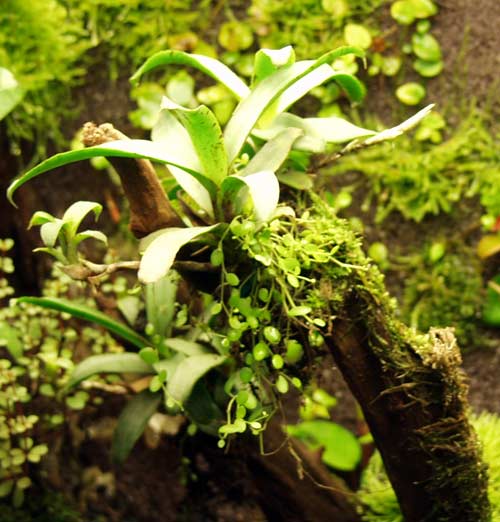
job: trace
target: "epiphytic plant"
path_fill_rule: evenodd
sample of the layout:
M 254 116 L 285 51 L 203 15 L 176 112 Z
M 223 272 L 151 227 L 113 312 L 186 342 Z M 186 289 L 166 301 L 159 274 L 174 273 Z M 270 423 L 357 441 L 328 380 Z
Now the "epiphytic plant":
M 117 263 L 112 269 L 139 267 L 138 280 L 144 284 L 148 327 L 143 335 L 96 312 L 54 298 L 25 298 L 21 300 L 63 310 L 99 323 L 141 350 L 137 353 L 99 355 L 88 358 L 76 368 L 70 385 L 75 385 L 94 374 L 108 372 L 131 372 L 150 376 L 143 391 L 124 410 L 115 441 L 115 456 L 124 458 L 163 396 L 168 411 L 185 410 L 193 422 L 207 431 L 219 432 L 221 443 L 231 434 L 248 430 L 260 433 L 275 407 L 276 399 L 268 387 L 270 378 L 278 394 L 287 392 L 290 385 L 301 388 L 301 380 L 284 368 L 298 364 L 304 352 L 303 344 L 291 333 L 293 323 L 305 323 L 310 331 L 307 344 L 319 346 L 323 343 L 319 330 L 327 325 L 315 302 L 300 296 L 310 279 L 305 274 L 312 263 L 334 261 L 336 250 L 328 251 L 311 236 L 304 246 L 295 236 L 296 227 L 303 222 L 290 207 L 279 207 L 279 181 L 292 186 L 312 186 L 305 167 L 312 152 L 337 155 L 399 136 L 430 112 L 428 107 L 400 126 L 379 133 L 358 127 L 338 117 L 303 118 L 286 111 L 311 89 L 333 79 L 356 102 L 365 92 L 354 76 L 334 70 L 329 64 L 348 53 L 362 57 L 362 50 L 342 47 L 315 60 L 297 61 L 291 46 L 276 51 L 262 50 L 256 54 L 251 87 L 216 59 L 168 50 L 149 58 L 134 76 L 133 81 L 158 66 L 176 64 L 198 68 L 224 85 L 240 102 L 223 130 L 208 107 L 186 108 L 164 96 L 151 141 L 121 139 L 53 156 L 16 180 L 9 189 L 9 198 L 23 183 L 57 166 L 95 157 L 144 158 L 167 165 L 178 186 L 172 202 L 182 219 L 179 226 L 159 229 L 143 239 L 140 247 L 143 252 L 141 263 Z M 98 214 L 100 207 L 89 202 L 76 202 L 61 219 L 37 211 L 31 223 L 40 226 L 46 249 L 76 278 L 107 276 L 109 268 L 79 259 L 76 248 L 81 240 L 91 237 L 105 242 L 105 237 L 97 231 L 77 232 L 83 218 L 90 210 Z M 202 316 L 196 317 L 179 306 L 175 314 L 179 272 L 192 267 L 193 262 L 176 260 L 178 253 L 195 241 L 211 252 L 208 258 L 196 267 L 221 272 L 213 284 L 216 296 L 202 298 Z M 219 407 L 199 379 L 216 366 L 224 365 L 230 373 L 224 388 L 229 398 L 226 422 L 221 423 Z M 257 264 L 255 271 L 236 273 L 232 270 L 246 259 Z M 324 245 L 333 240 L 328 231 L 318 232 L 318 238 L 324 237 Z M 284 309 L 284 323 L 276 322 L 277 307 Z M 227 250 L 231 245 L 241 250 L 234 260 Z M 275 283 L 268 287 L 266 280 L 272 273 Z M 334 147 L 344 142 L 348 144 L 338 152 Z M 240 356 L 234 356 L 235 345 L 240 347 Z M 276 238 L 285 233 L 282 246 Z

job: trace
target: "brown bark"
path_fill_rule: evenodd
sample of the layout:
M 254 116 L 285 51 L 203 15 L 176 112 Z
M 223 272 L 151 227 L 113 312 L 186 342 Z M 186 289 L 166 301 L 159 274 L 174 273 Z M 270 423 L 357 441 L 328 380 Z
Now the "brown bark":
M 182 221 L 171 206 L 158 179 L 157 175 L 150 161 L 143 159 L 117 158 L 108 158 L 119 175 L 125 194 L 130 206 L 130 228 L 136 237 L 140 238 L 159 229 L 175 226 L 183 226 Z M 98 126 L 90 122 L 84 125 L 83 134 L 83 142 L 85 146 L 97 145 L 117 140 L 129 139 L 125 135 L 108 123 Z
M 274 421 L 267 427 L 264 438 L 266 449 L 270 455 L 255 454 L 250 460 L 249 464 L 254 477 L 254 482 L 262 498 L 261 504 L 265 509 L 268 520 L 286 520 L 290 522 L 321 521 L 360 522 L 361 518 L 356 509 L 355 496 L 340 479 L 333 476 L 321 462 L 320 453 L 311 451 L 298 441 L 293 440 L 283 444 L 285 436 L 278 421 Z
M 0 238 L 12 238 L 15 242 L 14 249 L 8 254 L 14 257 L 16 269 L 9 279 L 14 287 L 23 292 L 31 292 L 38 291 L 42 282 L 46 263 L 39 261 L 32 251 L 35 247 L 39 246 L 38 231 L 34 230 L 28 230 L 28 226 L 31 216 L 35 209 L 40 208 L 40 198 L 36 191 L 30 186 L 22 186 L 17 195 L 19 211 L 15 210 L 6 198 L 6 191 L 13 178 L 18 174 L 19 164 L 19 158 L 11 153 L 5 125 L 0 125 Z
M 345 305 L 345 317 L 337 320 L 327 343 L 345 379 L 362 408 L 371 432 L 382 457 L 390 480 L 398 498 L 405 522 L 442 521 L 480 522 L 489 520 L 486 473 L 481 461 L 475 435 L 467 421 L 466 387 L 463 374 L 458 366 L 461 361 L 452 333 L 448 330 L 434 332 L 430 342 L 435 344 L 435 351 L 422 356 L 416 346 L 394 335 L 394 329 L 405 328 L 394 321 L 391 325 L 384 312 L 355 293 Z

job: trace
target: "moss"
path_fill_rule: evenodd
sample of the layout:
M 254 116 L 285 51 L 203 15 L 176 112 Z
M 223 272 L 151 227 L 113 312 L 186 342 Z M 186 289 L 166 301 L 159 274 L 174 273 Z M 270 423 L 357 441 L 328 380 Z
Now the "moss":
M 174 0 L 166 5 L 165 0 L 153 0 L 144 5 L 136 0 L 34 0 L 27 2 L 20 0 L 3 0 L 0 4 L 0 63 L 13 72 L 25 92 L 23 102 L 5 119 L 12 153 L 19 156 L 21 141 L 33 142 L 36 148 L 34 161 L 45 156 L 47 144 L 53 142 L 59 146 L 66 144 L 67 137 L 63 135 L 62 122 L 75 117 L 81 108 L 75 106 L 72 90 L 83 82 L 85 76 L 94 64 L 107 65 L 112 82 L 120 76 L 128 76 L 148 55 L 168 47 L 198 45 L 199 36 L 209 25 L 210 1 Z M 174 41 L 174 36 L 193 31 L 182 41 Z
M 195 49 L 201 40 L 201 36 L 208 28 L 212 20 L 209 15 L 212 3 L 208 0 L 149 0 L 143 3 L 136 0 L 65 0 L 70 18 L 85 29 L 84 38 L 89 40 L 92 47 L 102 47 L 112 80 L 123 74 L 127 75 L 142 63 L 147 57 L 160 50 L 180 47 L 191 51 Z M 177 35 L 183 35 L 182 39 L 176 39 Z
M 82 37 L 80 26 L 68 20 L 66 11 L 58 0 L 34 0 L 27 2 L 20 0 L 4 0 L 0 6 L 0 62 L 13 72 L 25 92 L 25 96 L 21 103 L 6 119 L 7 128 L 13 154 L 20 153 L 18 147 L 21 139 L 38 143 L 38 154 L 43 156 L 45 143 L 50 139 L 60 143 L 64 141 L 60 129 L 60 119 L 62 115 L 67 116 L 75 109 L 69 94 L 71 87 L 77 84 L 85 72 L 77 63 L 88 46 Z
M 402 315 L 406 322 L 414 328 L 425 332 L 431 327 L 453 327 L 461 348 L 465 349 L 472 344 L 478 345 L 480 341 L 478 330 L 478 324 L 482 303 L 483 283 L 481 275 L 479 261 L 476 254 L 472 250 L 462 247 L 446 254 L 439 260 L 434 262 L 421 258 L 418 264 L 404 281 L 404 292 L 402 302 Z
M 447 495 L 437 495 L 441 503 L 435 508 L 439 515 L 434 515 L 433 521 L 448 522 L 451 518 L 450 514 L 464 513 L 475 514 L 474 520 L 489 522 L 490 511 L 479 501 L 481 497 L 478 490 L 478 478 L 487 488 L 487 466 L 477 459 L 481 454 L 481 450 L 474 433 L 466 417 L 458 418 L 453 417 L 425 427 L 419 432 L 426 445 L 430 450 L 429 461 L 434 471 L 432 477 L 424 487 L 435 492 L 446 491 Z
M 82 520 L 80 515 L 72 504 L 70 504 L 62 494 L 51 491 L 46 491 L 35 494 L 30 494 L 22 508 L 14 508 L 5 502 L 1 505 L 0 512 L 0 522 L 81 522 Z
M 351 288 L 347 294 L 343 313 L 353 313 L 348 296 L 356 287 L 357 311 L 358 317 L 349 316 L 348 321 L 363 325 L 362 331 L 369 332 L 368 345 L 383 369 L 382 381 L 387 385 L 382 395 L 388 396 L 394 394 L 396 410 L 401 410 L 400 421 L 408 427 L 406 444 L 407 450 L 427 455 L 429 476 L 421 485 L 433 503 L 433 512 L 429 514 L 429 520 L 446 522 L 462 512 L 464 519 L 485 522 L 490 519 L 486 495 L 481 495 L 481 488 L 487 489 L 487 477 L 474 433 L 465 414 L 467 402 L 467 388 L 465 377 L 460 368 L 461 356 L 452 329 L 431 329 L 428 334 L 421 334 L 401 323 L 395 316 L 394 303 L 386 293 L 380 273 L 376 267 L 368 265 L 359 258 L 358 262 L 365 270 L 354 270 L 350 277 Z
M 411 138 L 405 136 L 399 139 L 396 147 L 390 143 L 362 151 L 354 156 L 346 157 L 340 163 L 328 171 L 334 175 L 355 171 L 362 173 L 367 179 L 371 196 L 376 202 L 376 222 L 380 223 L 393 211 L 398 211 L 407 219 L 419 222 L 429 215 L 436 215 L 442 212 L 449 213 L 464 198 L 480 194 L 483 204 L 488 212 L 500 213 L 500 202 L 493 181 L 500 155 L 500 148 L 494 135 L 489 128 L 490 123 L 488 117 L 474 107 L 456 129 L 451 131 L 449 138 L 439 145 L 428 145 L 416 142 Z
M 343 34 L 342 30 L 346 20 L 366 16 L 372 13 L 387 1 L 383 0 L 350 0 L 344 3 L 346 7 L 343 15 L 336 15 L 328 9 L 329 1 L 320 2 L 316 0 L 290 0 L 285 3 L 279 0 L 253 0 L 249 12 L 250 21 L 256 28 L 258 34 L 265 34 L 259 38 L 262 47 L 279 48 L 290 44 L 295 47 L 300 58 L 318 56 L 336 47 L 342 42 Z M 337 0 L 336 4 L 343 4 Z
M 489 496 L 492 507 L 492 522 L 500 522 L 500 417 L 492 413 L 484 412 L 477 416 L 473 417 L 472 423 L 477 433 L 479 439 L 482 445 L 483 453 L 483 457 L 489 468 L 489 489 L 488 487 Z
M 380 454 L 376 452 L 372 457 L 368 466 L 363 473 L 359 497 L 364 507 L 362 518 L 367 522 L 402 522 L 403 520 L 395 494 L 386 475 Z M 492 508 L 492 522 L 500 522 L 500 418 L 494 414 L 484 413 L 478 416 L 472 416 L 471 421 L 472 425 L 476 431 L 482 447 L 484 460 L 489 465 L 489 483 L 488 492 Z M 455 471 L 451 466 L 446 475 L 438 475 L 435 480 L 449 480 Z M 465 489 L 467 485 L 462 483 L 464 496 L 470 493 Z

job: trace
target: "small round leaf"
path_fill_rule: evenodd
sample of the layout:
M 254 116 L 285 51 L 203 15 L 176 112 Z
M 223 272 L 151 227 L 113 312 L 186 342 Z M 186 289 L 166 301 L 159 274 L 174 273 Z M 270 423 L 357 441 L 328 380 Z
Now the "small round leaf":
M 423 100 L 426 95 L 426 90 L 421 84 L 414 82 L 409 82 L 399 87 L 396 91 L 396 95 L 399 101 L 400 101 L 406 105 L 411 105 L 409 106 L 417 105 Z

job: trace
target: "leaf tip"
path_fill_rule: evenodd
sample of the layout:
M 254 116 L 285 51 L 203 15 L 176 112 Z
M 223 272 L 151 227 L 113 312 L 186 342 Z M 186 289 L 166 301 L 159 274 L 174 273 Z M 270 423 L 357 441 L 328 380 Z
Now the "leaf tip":
M 139 69 L 134 72 L 132 76 L 129 77 L 129 82 L 133 87 L 137 87 L 139 85 L 142 74 L 143 67 L 141 66 Z
M 6 195 L 8 201 L 16 208 L 18 208 L 18 206 L 15 202 L 13 198 L 14 193 L 17 188 L 14 181 L 9 187 L 8 187 Z

